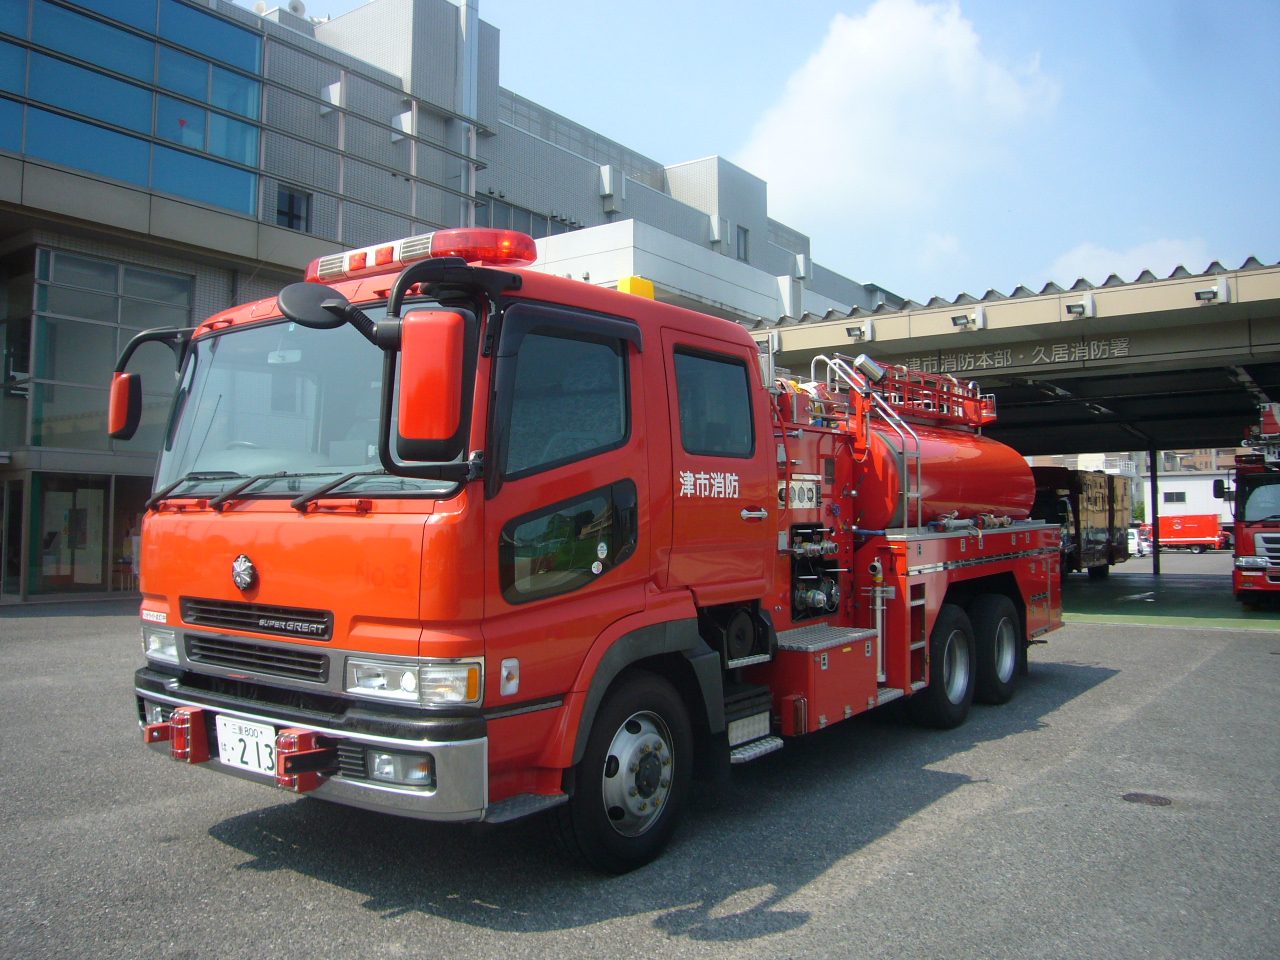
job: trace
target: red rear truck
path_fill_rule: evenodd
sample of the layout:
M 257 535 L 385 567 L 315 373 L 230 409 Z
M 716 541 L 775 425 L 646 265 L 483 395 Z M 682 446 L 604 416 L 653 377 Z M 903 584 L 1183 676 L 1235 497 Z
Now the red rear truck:
M 1159 516 L 1159 540 L 1161 548 L 1181 548 L 1199 554 L 1209 550 L 1218 549 L 1225 544 L 1219 517 L 1215 514 L 1198 515 Z
M 1220 498 L 1233 500 L 1234 513 L 1233 538 L 1233 587 L 1235 598 L 1240 602 L 1256 605 L 1275 602 L 1280 596 L 1280 404 L 1266 404 L 1262 406 L 1260 423 L 1251 428 L 1243 444 L 1251 449 L 1235 458 L 1235 488 L 1229 492 L 1222 480 L 1215 481 L 1215 494 Z
M 817 359 L 803 380 L 776 376 L 742 326 L 648 299 L 524 269 L 537 255 L 532 239 L 505 231 L 460 228 L 325 257 L 278 297 L 226 310 L 192 330 L 144 332 L 122 353 L 112 387 L 111 432 L 126 438 L 140 422 L 140 380 L 126 366 L 140 342 L 165 341 L 181 354 L 181 374 L 142 534 L 141 625 L 145 662 L 134 682 L 143 741 L 175 759 L 277 788 L 427 821 L 500 821 L 544 811 L 568 850 L 603 871 L 627 871 L 657 856 L 674 830 L 694 775 L 712 779 L 811 733 L 902 697 L 920 723 L 941 728 L 962 723 L 973 700 L 1006 702 L 1026 667 L 1026 649 L 1060 624 L 1057 526 L 1028 519 L 1035 483 L 1016 452 L 981 435 L 995 404 L 972 384 L 838 356 Z

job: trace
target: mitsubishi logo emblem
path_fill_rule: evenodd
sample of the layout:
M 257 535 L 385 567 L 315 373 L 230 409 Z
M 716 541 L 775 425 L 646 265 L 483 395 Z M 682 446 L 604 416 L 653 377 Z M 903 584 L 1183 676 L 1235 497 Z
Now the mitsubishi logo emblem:
M 232 578 L 234 583 L 242 591 L 248 590 L 257 583 L 257 572 L 252 560 L 246 555 L 242 554 L 233 561 Z

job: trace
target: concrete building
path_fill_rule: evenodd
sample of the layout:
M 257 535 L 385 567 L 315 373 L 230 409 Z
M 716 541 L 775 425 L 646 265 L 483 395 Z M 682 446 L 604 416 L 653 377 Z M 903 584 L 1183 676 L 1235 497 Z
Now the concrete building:
M 277 8 L 257 13 L 222 0 L 4 0 L 0 5 L 0 448 L 0 599 L 136 590 L 135 542 L 174 383 L 174 361 L 163 346 L 149 345 L 136 356 L 146 392 L 143 427 L 128 444 L 105 436 L 106 388 L 115 356 L 135 331 L 154 326 L 186 326 L 234 303 L 270 296 L 321 254 L 456 225 L 510 226 L 538 237 L 545 269 L 610 286 L 634 274 L 654 281 L 657 297 L 751 324 L 903 304 L 881 288 L 857 283 L 813 262 L 808 237 L 768 216 L 766 183 L 718 156 L 666 167 L 499 86 L 500 31 L 480 19 L 476 0 L 376 0 L 324 23 Z

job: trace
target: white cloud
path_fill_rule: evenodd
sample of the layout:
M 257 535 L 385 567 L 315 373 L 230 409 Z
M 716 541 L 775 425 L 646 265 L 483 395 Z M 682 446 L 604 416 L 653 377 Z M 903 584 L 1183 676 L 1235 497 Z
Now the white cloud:
M 1002 162 L 1008 132 L 1031 117 L 1051 111 L 1058 89 L 1033 62 L 1018 72 L 994 61 L 980 49 L 980 38 L 956 2 L 928 3 L 917 0 L 878 0 L 861 16 L 836 15 L 820 48 L 789 80 L 779 100 L 761 118 L 735 162 L 768 181 L 772 214 L 816 234 L 824 223 L 895 216 L 935 209 L 962 177 Z
M 1125 281 L 1132 281 L 1144 270 L 1149 269 L 1158 277 L 1165 277 L 1181 264 L 1194 274 L 1203 271 L 1210 262 L 1206 242 L 1201 238 L 1188 239 L 1160 239 L 1135 246 L 1123 251 L 1115 251 L 1087 241 L 1057 258 L 1048 269 L 1048 277 L 1063 286 L 1067 286 L 1083 277 L 1096 284 L 1115 274 Z

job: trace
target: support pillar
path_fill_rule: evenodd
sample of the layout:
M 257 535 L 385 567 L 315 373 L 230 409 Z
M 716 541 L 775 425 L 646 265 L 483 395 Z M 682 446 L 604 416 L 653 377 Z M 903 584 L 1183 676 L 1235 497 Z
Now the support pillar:
M 1153 447 L 1148 450 L 1151 482 L 1150 509 L 1149 513 L 1152 530 L 1152 543 L 1153 575 L 1160 575 L 1159 502 L 1158 478 L 1159 464 L 1159 451 Z

